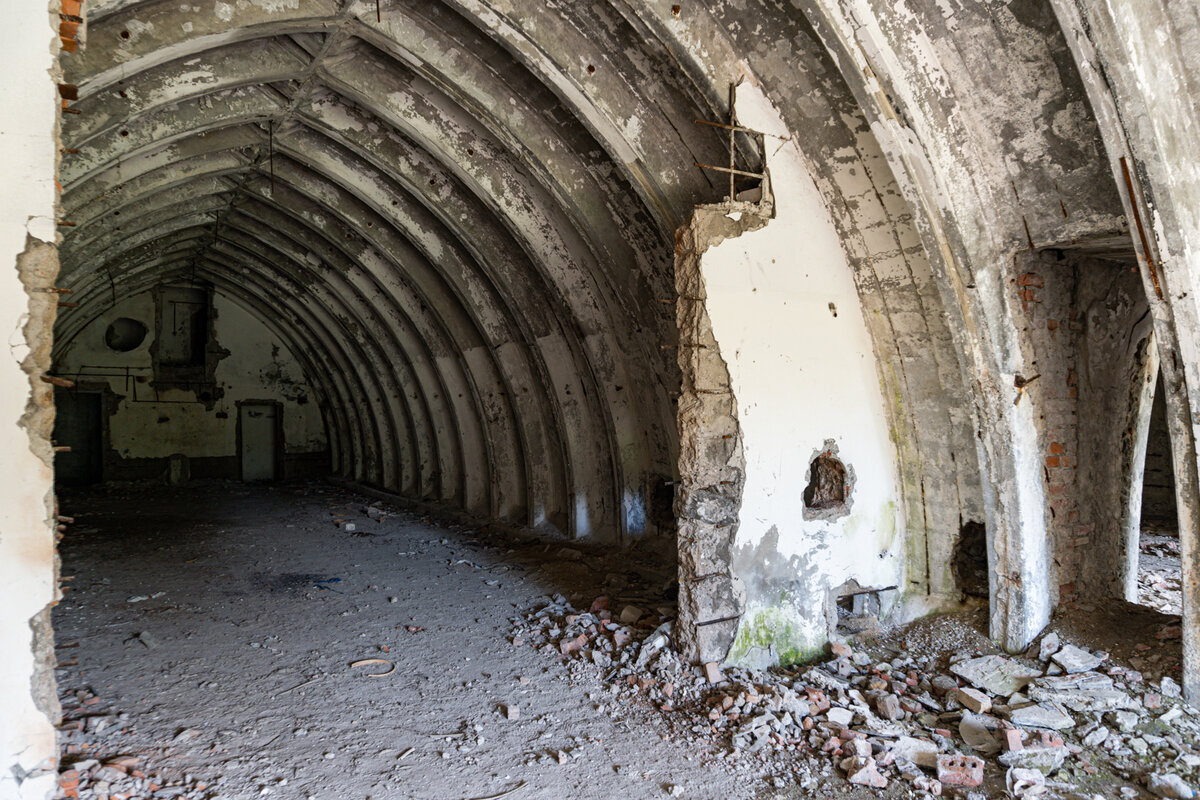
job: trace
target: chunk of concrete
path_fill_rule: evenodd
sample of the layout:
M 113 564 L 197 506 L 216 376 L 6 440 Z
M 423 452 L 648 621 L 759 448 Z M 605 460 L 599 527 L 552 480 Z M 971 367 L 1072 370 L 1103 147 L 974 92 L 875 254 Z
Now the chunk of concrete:
M 901 736 L 892 744 L 891 752 L 896 760 L 908 761 L 925 768 L 935 768 L 939 751 L 937 746 L 934 742 L 913 737 Z
M 826 713 L 827 720 L 843 727 L 849 727 L 853 722 L 854 712 L 849 709 L 838 707 L 831 707 Z
M 949 667 L 951 671 L 973 685 L 995 696 L 1009 696 L 1021 690 L 1031 681 L 1041 676 L 1041 672 L 1031 669 L 1012 659 L 997 655 L 990 655 L 962 661 Z
M 880 789 L 887 788 L 888 780 L 878 771 L 875 761 L 867 757 L 863 762 L 853 765 L 848 773 L 848 779 L 850 783 Z
M 956 690 L 953 696 L 963 707 L 976 714 L 985 713 L 991 710 L 992 702 L 990 698 L 985 694 L 976 689 L 965 687 Z
M 1148 789 L 1154 794 L 1160 797 L 1176 800 L 1189 800 L 1195 797 L 1195 792 L 1176 774 L 1152 774 L 1148 781 Z
M 1060 638 L 1057 633 L 1052 632 L 1044 637 L 1041 641 L 1039 648 L 1039 659 L 1044 662 L 1049 661 L 1054 654 L 1057 653 L 1061 646 Z
M 1060 666 L 1068 674 L 1074 674 L 1088 671 L 1096 668 L 1105 660 L 1104 656 L 1098 655 L 1073 645 L 1067 644 L 1051 656 L 1051 660 Z
M 1002 765 L 1012 768 L 1034 770 L 1047 775 L 1052 774 L 1063 766 L 1069 752 L 1065 746 L 1046 747 L 1040 746 L 1005 752 L 998 759 Z
M 1075 726 L 1075 720 L 1055 703 L 1045 702 L 1014 709 L 1010 712 L 1010 720 L 1013 724 L 1023 727 L 1030 727 L 1057 730 L 1069 730 Z
M 1045 701 L 1057 703 L 1077 712 L 1099 712 L 1120 708 L 1136 708 L 1136 701 L 1126 693 L 1116 688 L 1110 677 L 1096 673 L 1084 673 L 1075 675 L 1053 676 L 1039 679 L 1033 682 L 1027 690 L 1029 697 L 1036 701 Z

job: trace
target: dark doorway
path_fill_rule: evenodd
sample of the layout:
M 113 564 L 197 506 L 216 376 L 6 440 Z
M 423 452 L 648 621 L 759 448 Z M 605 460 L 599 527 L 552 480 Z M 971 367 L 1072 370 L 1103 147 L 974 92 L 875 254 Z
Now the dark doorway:
M 1143 480 L 1141 514 L 1143 529 L 1174 531 L 1177 527 L 1177 517 L 1171 443 L 1166 418 L 1165 394 L 1160 374 L 1156 384 L 1147 442 L 1145 467 Z
M 1156 381 L 1148 429 L 1142 487 L 1141 522 L 1137 545 L 1136 602 L 1168 614 L 1182 614 L 1182 565 L 1176 503 L 1171 441 L 1167 421 L 1165 394 L 1161 373 Z
M 56 446 L 71 448 L 55 454 L 56 483 L 68 486 L 82 486 L 101 482 L 103 475 L 103 394 L 98 392 L 55 390 L 55 402 L 57 411 L 53 437 Z
M 248 402 L 239 403 L 238 439 L 241 476 L 243 481 L 256 481 L 275 480 L 279 478 L 279 453 L 281 449 L 280 412 L 278 404 L 273 402 Z

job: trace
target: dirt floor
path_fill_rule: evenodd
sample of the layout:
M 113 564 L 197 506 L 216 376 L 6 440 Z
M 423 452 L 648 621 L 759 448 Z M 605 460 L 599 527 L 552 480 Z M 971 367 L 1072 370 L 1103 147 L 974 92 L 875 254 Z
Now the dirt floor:
M 182 488 L 110 488 L 64 496 L 62 512 L 75 517 L 61 544 L 66 596 L 55 612 L 65 765 L 88 775 L 81 796 L 99 798 L 95 758 L 139 776 L 147 798 L 409 798 L 451 800 L 494 798 L 752 798 L 930 796 L 895 778 L 885 791 L 847 784 L 832 758 L 802 744 L 759 751 L 733 745 L 751 716 L 729 726 L 710 710 L 727 696 L 769 694 L 803 674 L 803 667 L 768 678 L 731 671 L 714 687 L 665 652 L 636 673 L 614 677 L 629 658 L 599 635 L 583 651 L 567 653 L 567 633 L 610 610 L 612 638 L 627 630 L 614 622 L 629 604 L 640 609 L 630 647 L 638 653 L 675 614 L 670 550 L 592 551 L 576 543 L 499 536 L 461 526 L 437 524 L 325 484 L 255 486 L 209 482 Z M 1130 603 L 1075 604 L 1062 608 L 1052 627 L 1065 641 L 1108 654 L 1119 675 L 1123 664 L 1141 670 L 1137 682 L 1179 677 L 1178 619 Z M 986 636 L 986 610 L 923 620 L 869 643 L 872 658 L 927 666 L 922 684 L 951 659 L 998 653 Z M 1063 797 L 1113 797 L 1119 781 L 1128 797 L 1140 796 L 1139 760 L 1113 738 L 1106 749 L 1063 769 Z M 1004 771 L 989 761 L 981 797 L 1004 797 Z M 848 656 L 825 665 L 829 673 L 853 674 Z M 1162 731 L 1146 722 L 1147 740 L 1164 742 Z M 966 790 L 947 786 L 942 796 L 968 797 Z
M 662 584 L 665 579 L 627 553 L 612 559 L 549 557 L 542 542 L 496 550 L 475 532 L 426 523 L 410 513 L 373 521 L 363 512 L 370 500 L 322 486 L 248 488 L 238 483 L 174 489 L 96 491 L 64 497 L 62 510 L 76 519 L 60 546 L 68 593 L 54 614 L 63 701 L 70 710 L 86 687 L 99 699 L 68 717 L 97 717 L 81 731 L 64 736 L 67 760 L 137 754 L 141 770 L 167 781 L 188 776 L 225 798 L 478 798 L 521 787 L 513 796 L 591 798 L 666 796 L 663 785 L 680 785 L 696 798 L 753 798 L 756 788 L 704 751 L 671 741 L 661 714 L 635 705 L 611 709 L 603 682 L 577 681 L 563 661 L 509 641 L 510 618 L 534 605 L 540 595 L 592 596 L 610 573 L 614 583 Z M 369 677 L 387 665 L 350 666 L 365 658 L 386 658 L 396 669 L 385 677 Z M 501 708 L 518 706 L 519 719 L 507 720 Z

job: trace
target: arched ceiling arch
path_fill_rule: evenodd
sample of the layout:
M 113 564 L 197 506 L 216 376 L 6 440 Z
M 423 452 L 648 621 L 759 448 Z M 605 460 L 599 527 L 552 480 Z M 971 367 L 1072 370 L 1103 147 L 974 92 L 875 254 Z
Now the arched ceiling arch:
M 79 94 L 64 122 L 63 205 L 72 226 L 62 247 L 63 283 L 81 302 L 61 323 L 60 348 L 117 294 L 173 277 L 205 279 L 277 319 L 318 370 L 338 472 L 415 497 L 452 503 L 474 513 L 584 533 L 637 534 L 645 530 L 651 488 L 675 472 L 675 341 L 672 265 L 675 231 L 697 203 L 719 200 L 727 183 L 692 166 L 727 159 L 725 133 L 693 122 L 725 117 L 729 83 L 760 79 L 784 109 L 852 259 L 898 437 L 912 445 L 901 452 L 909 520 L 935 528 L 978 512 L 978 476 L 969 463 L 944 476 L 931 466 L 929 452 L 972 447 L 961 376 L 938 291 L 908 206 L 850 88 L 800 11 L 754 1 L 736 14 L 720 4 L 519 2 L 380 0 L 363 0 L 236 1 L 103 0 L 89 5 L 84 47 L 62 61 Z M 747 139 L 738 148 L 751 166 L 761 159 Z
M 170 280 L 205 280 L 262 316 L 307 356 L 322 398 L 340 473 L 416 497 L 452 503 L 478 514 L 562 527 L 576 534 L 643 532 L 647 487 L 673 473 L 673 406 L 672 309 L 659 301 L 670 294 L 673 231 L 695 202 L 716 199 L 714 184 L 690 162 L 721 159 L 722 137 L 691 122 L 717 113 L 660 41 L 641 35 L 637 18 L 605 4 L 553 20 L 553 53 L 517 24 L 476 3 L 384 3 L 342 2 L 192 4 L 151 1 L 90 4 L 84 47 L 63 64 L 79 95 L 64 123 L 63 205 L 74 224 L 62 248 L 63 282 L 80 304 L 60 322 L 59 351 L 117 296 Z

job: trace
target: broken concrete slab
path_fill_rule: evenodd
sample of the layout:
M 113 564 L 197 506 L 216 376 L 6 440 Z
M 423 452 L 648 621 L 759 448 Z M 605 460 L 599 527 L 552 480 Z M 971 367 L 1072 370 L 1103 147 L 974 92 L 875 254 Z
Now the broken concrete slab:
M 1107 657 L 1093 653 L 1073 645 L 1067 644 L 1051 656 L 1051 660 L 1058 665 L 1068 674 L 1074 674 L 1092 670 L 1099 666 Z
M 1028 696 L 1035 701 L 1054 702 L 1078 712 L 1097 712 L 1120 708 L 1135 708 L 1139 704 L 1125 692 L 1116 688 L 1112 679 L 1107 676 L 1096 673 L 1083 673 L 1078 675 L 1051 676 L 1036 680 L 1027 689 Z
M 1069 753 L 1065 746 L 1055 746 L 1049 747 L 1039 746 L 1006 752 L 999 756 L 999 760 L 1002 765 L 1016 769 L 1035 770 L 1046 775 L 1052 774 L 1063 766 Z
M 951 672 L 992 695 L 1001 696 L 1009 696 L 1023 689 L 1028 683 L 1042 675 L 1041 671 L 1030 668 L 1013 659 L 998 655 L 990 655 L 958 662 L 950 667 Z
M 1010 720 L 1013 724 L 1023 727 L 1030 727 L 1054 730 L 1068 730 L 1075 727 L 1075 721 L 1062 707 L 1052 702 L 1045 702 L 1014 709 L 1010 713 Z
M 931 741 L 907 736 L 901 736 L 891 745 L 891 753 L 895 759 L 911 762 L 921 767 L 932 768 L 936 767 L 936 762 L 939 751 L 937 744 Z

